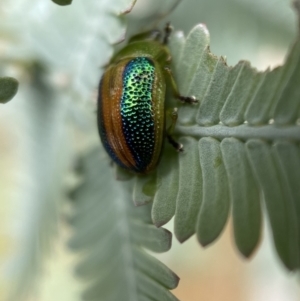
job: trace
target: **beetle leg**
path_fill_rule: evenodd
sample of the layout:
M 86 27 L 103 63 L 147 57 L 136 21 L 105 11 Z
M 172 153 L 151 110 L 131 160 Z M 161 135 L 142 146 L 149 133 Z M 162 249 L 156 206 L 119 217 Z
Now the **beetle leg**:
M 167 130 L 167 137 L 168 141 L 178 152 L 182 152 L 183 150 L 183 145 L 179 143 L 172 137 L 172 132 L 173 134 L 174 130 L 178 116 L 177 111 L 179 110 L 176 108 L 174 108 L 172 112 L 167 115 L 169 115 L 171 119 L 171 123 Z
M 165 34 L 163 40 L 163 44 L 166 45 L 168 44 L 169 38 L 173 30 L 173 28 L 170 23 L 171 22 L 167 22 L 164 29 Z
M 180 95 L 179 91 L 171 70 L 168 66 L 165 66 L 164 69 L 166 73 L 167 77 L 168 80 L 173 91 L 174 97 L 178 99 L 182 102 L 185 103 L 194 104 L 198 103 L 198 101 L 195 96 L 184 96 Z

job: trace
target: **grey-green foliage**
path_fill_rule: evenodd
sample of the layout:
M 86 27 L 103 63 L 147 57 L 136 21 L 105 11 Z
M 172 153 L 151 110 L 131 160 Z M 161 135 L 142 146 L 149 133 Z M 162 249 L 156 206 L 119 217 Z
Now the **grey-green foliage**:
M 0 77 L 0 103 L 5 103 L 12 99 L 15 95 L 17 93 L 18 87 L 18 81 L 15 79 L 11 77 Z
M 216 57 L 209 52 L 209 35 L 204 25 L 198 25 L 185 37 L 179 32 L 174 34 L 170 43 L 173 60 L 173 70 L 182 95 L 195 95 L 199 102 L 199 106 L 181 105 L 178 112 L 179 116 L 176 132 L 185 148 L 184 154 L 178 154 L 178 163 L 171 166 L 166 160 L 167 155 L 163 156 L 162 161 L 157 170 L 157 192 L 153 194 L 154 202 L 152 212 L 153 221 L 158 226 L 163 225 L 175 214 L 175 234 L 179 241 L 184 241 L 196 232 L 201 245 L 206 245 L 218 238 L 226 223 L 230 210 L 232 210 L 235 242 L 240 252 L 247 257 L 252 254 L 260 239 L 261 229 L 261 201 L 265 202 L 269 219 L 273 232 L 274 243 L 279 256 L 287 268 L 291 270 L 299 269 L 300 263 L 300 198 L 298 184 L 300 180 L 300 128 L 299 124 L 300 110 L 300 39 L 299 35 L 288 55 L 284 65 L 271 71 L 259 72 L 251 67 L 248 62 L 243 61 L 233 67 L 228 67 L 224 59 Z M 170 184 L 177 188 L 169 196 Z
M 84 255 L 76 269 L 78 276 L 91 281 L 83 294 L 83 300 L 111 301 L 127 300 L 134 301 L 149 300 L 156 301 L 178 300 L 168 290 L 177 287 L 179 278 L 164 265 L 145 252 L 143 248 L 156 252 L 164 252 L 170 249 L 172 236 L 170 232 L 162 228 L 156 228 L 151 222 L 151 204 L 139 207 L 135 207 L 132 202 L 132 191 L 133 181 L 120 183 L 113 180 L 113 173 L 100 149 L 96 148 L 93 152 L 86 154 L 82 160 L 80 171 L 84 181 L 72 194 L 74 212 L 68 220 L 75 230 L 74 235 L 69 244 L 73 250 L 80 251 Z
M 225 55 L 230 64 L 236 64 L 239 60 L 247 58 L 256 65 L 259 57 L 258 54 L 267 46 L 272 44 L 272 51 L 285 49 L 291 42 L 297 30 L 294 25 L 296 20 L 296 15 L 293 10 L 291 4 L 292 0 L 222 0 L 224 1 L 216 0 L 189 0 L 188 2 L 183 0 L 178 9 L 173 12 L 170 19 L 175 27 L 187 33 L 196 24 L 200 22 L 205 23 L 212 37 L 210 44 L 214 54 Z M 187 14 L 188 18 L 182 18 L 180 17 Z
M 196 232 L 200 242 L 205 245 L 213 241 L 220 233 L 232 208 L 236 244 L 243 255 L 249 256 L 259 241 L 261 222 L 261 201 L 263 193 L 274 232 L 275 244 L 284 263 L 291 269 L 298 267 L 297 246 L 297 232 L 299 228 L 299 126 L 294 121 L 299 117 L 299 108 L 291 109 L 299 104 L 298 68 L 299 64 L 299 39 L 286 65 L 271 72 L 258 73 L 244 61 L 232 68 L 227 67 L 223 59 L 213 56 L 208 50 L 209 40 L 207 30 L 202 26 L 196 26 L 186 39 L 180 32 L 173 35 L 170 46 L 173 56 L 174 70 L 181 92 L 185 94 L 195 94 L 200 101 L 200 106 L 181 106 L 176 130 L 180 140 L 185 145 L 185 152 L 179 155 L 167 145 L 156 173 L 148 177 L 135 177 L 128 183 L 121 183 L 114 180 L 106 157 L 92 153 L 84 155 L 84 183 L 74 193 L 74 215 L 69 219 L 75 230 L 70 246 L 75 250 L 85 250 L 83 259 L 77 269 L 78 274 L 91 282 L 84 294 L 86 299 L 125 300 L 125 293 L 128 300 L 170 300 L 174 299 L 167 289 L 175 288 L 178 280 L 170 271 L 144 252 L 141 247 L 159 251 L 167 250 L 170 245 L 170 234 L 164 230 L 151 227 L 150 212 L 156 226 L 162 226 L 175 215 L 175 235 L 182 242 Z M 76 111 L 79 116 L 75 121 L 79 124 L 87 115 L 85 109 L 77 107 L 76 100 L 83 102 L 91 97 L 91 90 L 96 88 L 100 73 L 100 66 L 105 64 L 112 52 L 112 47 L 107 45 L 120 39 L 125 30 L 124 18 L 118 15 L 130 8 L 134 1 L 74 1 L 72 5 L 64 10 L 53 4 L 44 11 L 47 22 L 33 11 L 32 1 L 25 0 L 15 5 L 13 10 L 24 31 L 30 32 L 31 47 L 36 59 L 48 65 L 49 72 L 60 72 L 67 77 L 67 89 L 58 89 L 53 94 L 38 87 L 28 86 L 29 92 L 22 95 L 24 101 L 30 99 L 31 109 L 26 110 L 30 123 L 30 135 L 33 142 L 29 142 L 33 160 L 32 177 L 39 188 L 33 193 L 33 217 L 25 236 L 31 238 L 22 246 L 23 258 L 20 285 L 30 290 L 31 271 L 40 267 L 40 242 L 45 242 L 49 250 L 49 239 L 56 224 L 56 210 L 64 174 L 61 169 L 62 162 L 56 159 L 61 154 L 60 147 L 62 142 L 61 129 L 66 130 L 66 118 Z M 154 203 L 139 208 L 133 207 L 129 201 L 132 197 L 136 204 Z M 116 175 L 121 179 L 132 178 L 119 170 Z M 91 128 L 85 129 L 87 140 Z M 283 107 L 283 101 L 287 99 L 288 103 Z M 268 124 L 273 118 L 275 123 Z M 18 294 L 13 300 L 20 299 Z
M 70 149 L 70 124 L 76 120 L 80 126 L 94 124 L 94 119 L 87 117 L 86 108 L 78 108 L 76 99 L 83 103 L 92 94 L 92 90 L 97 87 L 101 71 L 99 67 L 105 63 L 112 52 L 112 43 L 121 39 L 125 32 L 125 24 L 122 12 L 128 11 L 133 4 L 133 0 L 123 0 L 107 3 L 96 1 L 79 1 L 65 10 L 49 1 L 43 4 L 41 10 L 37 10 L 38 2 L 24 1 L 6 3 L 5 18 L 1 21 L 0 28 L 1 38 L 7 38 L 6 51 L 1 59 L 1 66 L 12 62 L 22 73 L 21 91 L 16 95 L 15 102 L 11 102 L 1 108 L 1 113 L 8 109 L 15 120 L 16 130 L 22 138 L 16 144 L 20 149 L 23 161 L 16 177 L 15 193 L 19 198 L 24 209 L 21 215 L 20 240 L 15 244 L 23 246 L 16 251 L 14 259 L 15 272 L 12 276 L 14 283 L 8 300 L 22 300 L 35 292 L 34 287 L 40 285 L 38 277 L 43 265 L 44 255 L 51 250 L 57 227 L 65 188 L 66 171 L 74 151 Z M 9 27 L 10 35 L 3 35 Z M 55 74 L 59 78 L 54 86 Z M 70 84 L 64 91 L 64 83 Z M 18 185 L 19 178 L 24 180 Z M 29 35 L 21 34 L 30 31 Z M 5 170 L 1 170 L 5 177 Z M 43 13 L 43 19 L 39 13 Z M 15 27 L 10 26 L 17 23 Z M 11 200 L 0 200 L 7 202 Z
M 4 110 L 10 106 L 16 112 L 12 117 L 15 121 L 17 130 L 20 134 L 17 146 L 20 148 L 23 164 L 18 165 L 18 176 L 16 176 L 16 184 L 12 186 L 19 198 L 19 206 L 27 209 L 26 216 L 19 214 L 24 238 L 20 238 L 22 247 L 17 250 L 14 263 L 17 268 L 17 273 L 13 288 L 8 300 L 23 300 L 32 294 L 34 285 L 37 281 L 45 254 L 49 254 L 53 240 L 56 236 L 59 211 L 64 192 L 64 181 L 69 161 L 68 157 L 70 151 L 67 144 L 69 140 L 65 124 L 66 108 L 66 99 L 58 95 L 52 88 L 46 84 L 44 71 L 39 65 L 33 64 L 27 74 L 30 79 L 30 84 L 23 84 L 22 93 L 18 93 L 14 101 L 8 104 Z M 20 176 L 24 181 L 17 180 Z
M 49 72 L 62 76 L 62 80 L 58 81 L 58 88 L 67 85 L 69 93 L 65 93 L 73 100 L 73 107 L 76 107 L 77 100 L 82 103 L 91 98 L 92 91 L 97 88 L 102 69 L 108 62 L 113 52 L 113 44 L 120 42 L 125 37 L 126 25 L 124 14 L 128 13 L 134 5 L 135 0 L 119 0 L 111 2 L 90 0 L 84 1 L 80 0 L 64 8 L 49 2 L 45 4 L 42 10 L 45 19 L 40 18 L 39 14 L 35 11 L 31 1 L 22 1 L 15 9 L 14 16 L 20 20 L 20 26 L 26 31 L 30 32 L 29 36 L 25 35 L 22 42 L 27 46 L 26 51 L 29 45 L 34 55 L 36 60 L 39 60 L 49 68 Z M 28 15 L 23 14 L 28 11 Z

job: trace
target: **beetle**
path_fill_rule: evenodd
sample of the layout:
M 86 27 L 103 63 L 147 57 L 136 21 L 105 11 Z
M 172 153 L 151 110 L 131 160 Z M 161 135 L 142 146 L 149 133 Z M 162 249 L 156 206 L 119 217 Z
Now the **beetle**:
M 159 161 L 162 149 L 163 139 L 166 133 L 169 141 L 178 151 L 182 151 L 182 145 L 176 142 L 165 128 L 165 106 L 166 88 L 169 84 L 173 90 L 175 97 L 184 102 L 197 103 L 195 97 L 185 97 L 180 95 L 170 69 L 171 55 L 167 43 L 172 29 L 169 23 L 165 26 L 165 35 L 162 40 L 160 30 L 153 30 L 133 36 L 129 41 L 127 45 L 113 56 L 101 79 L 99 86 L 97 116 L 99 133 L 103 146 L 113 161 L 121 167 L 137 174 L 146 174 L 154 170 Z M 178 118 L 174 110 L 173 118 L 174 122 Z

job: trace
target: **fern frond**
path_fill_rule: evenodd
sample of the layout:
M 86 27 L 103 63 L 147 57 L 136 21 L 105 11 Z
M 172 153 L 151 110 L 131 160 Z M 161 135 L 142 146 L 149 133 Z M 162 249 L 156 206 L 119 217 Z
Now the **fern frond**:
M 15 176 L 14 185 L 10 185 L 4 189 L 12 189 L 14 193 L 12 199 L 2 200 L 13 202 L 17 212 L 17 217 L 20 229 L 15 244 L 23 246 L 15 251 L 8 266 L 14 267 L 11 276 L 13 284 L 7 300 L 22 300 L 33 292 L 35 287 L 37 278 L 41 271 L 43 259 L 52 249 L 52 243 L 57 231 L 59 211 L 63 197 L 63 191 L 64 179 L 69 162 L 68 158 L 69 152 L 67 145 L 68 138 L 65 123 L 66 104 L 65 99 L 59 99 L 56 93 L 52 93 L 51 89 L 40 79 L 45 75 L 38 71 L 39 85 L 32 74 L 27 74 L 32 77 L 32 85 L 23 85 L 22 92 L 17 94 L 15 100 L 8 104 L 7 110 L 11 115 L 12 123 L 17 127 L 18 139 L 17 145 L 22 159 L 18 166 L 18 170 Z M 4 176 L 6 171 L 3 171 Z
M 175 213 L 175 234 L 179 241 L 183 242 L 195 233 L 202 245 L 210 244 L 220 235 L 227 221 L 231 207 L 233 217 L 234 235 L 237 248 L 246 258 L 252 254 L 260 239 L 262 219 L 261 202 L 265 202 L 273 234 L 275 247 L 280 258 L 287 268 L 291 270 L 300 269 L 299 245 L 300 247 L 300 200 L 297 185 L 300 180 L 299 168 L 300 154 L 299 146 L 300 138 L 299 114 L 300 110 L 300 35 L 288 54 L 284 65 L 271 71 L 259 72 L 250 66 L 248 62 L 242 61 L 233 67 L 228 67 L 224 59 L 214 56 L 209 49 L 209 35 L 204 25 L 197 25 L 185 39 L 181 32 L 174 34 L 170 43 L 174 65 L 173 69 L 182 95 L 195 95 L 200 102 L 199 106 L 180 105 L 178 123 L 175 130 L 185 148 L 185 153 L 170 158 L 170 150 L 166 150 L 161 163 L 157 170 L 157 191 L 153 199 L 152 219 L 157 226 L 164 225 Z
M 126 300 L 130 301 L 151 300 L 177 300 L 169 291 L 177 286 L 179 278 L 161 263 L 145 252 L 144 248 L 156 252 L 168 251 L 171 246 L 171 233 L 164 229 L 153 226 L 151 220 L 151 205 L 136 207 L 131 203 L 133 181 L 125 182 L 121 185 L 113 180 L 113 174 L 100 151 L 97 149 L 91 153 L 85 156 L 82 163 L 84 183 L 72 193 L 74 213 L 69 220 L 74 229 L 74 235 L 69 244 L 73 250 L 80 251 L 83 255 L 82 262 L 76 267 L 77 274 L 88 281 L 88 286 L 83 295 L 83 300 Z
M 0 112 L 7 110 L 15 122 L 13 130 L 18 133 L 15 143 L 24 157 L 20 164 L 19 172 L 16 176 L 14 191 L 17 200 L 25 210 L 18 217 L 22 229 L 18 235 L 16 245 L 21 245 L 12 259 L 13 271 L 10 276 L 13 285 L 9 300 L 23 300 L 24 296 L 32 294 L 37 283 L 37 276 L 42 268 L 44 256 L 51 248 L 57 225 L 67 167 L 72 153 L 67 145 L 70 137 L 69 128 L 66 117 L 74 108 L 74 101 L 79 99 L 83 103 L 97 86 L 100 78 L 100 67 L 105 64 L 112 52 L 111 43 L 122 39 L 125 33 L 125 21 L 121 15 L 129 10 L 135 1 L 131 0 L 121 0 L 108 3 L 104 1 L 77 1 L 65 10 L 50 2 L 16 1 L 5 4 L 5 18 L 0 26 L 1 38 L 7 39 L 8 43 L 1 65 L 11 62 L 20 74 L 22 88 L 16 96 L 15 101 L 10 103 Z M 78 119 L 82 120 L 84 113 L 82 109 Z

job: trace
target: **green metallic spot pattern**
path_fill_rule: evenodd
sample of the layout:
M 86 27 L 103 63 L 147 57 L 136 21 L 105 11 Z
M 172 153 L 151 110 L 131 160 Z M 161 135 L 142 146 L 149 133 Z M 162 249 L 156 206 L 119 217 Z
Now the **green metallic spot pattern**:
M 143 171 L 148 166 L 152 159 L 155 145 L 154 120 L 152 92 L 155 75 L 155 70 L 154 63 L 148 57 L 138 57 L 129 61 L 124 69 L 123 76 L 123 90 L 120 104 L 120 108 L 122 119 L 122 126 L 124 135 L 128 146 L 135 160 L 137 171 Z

